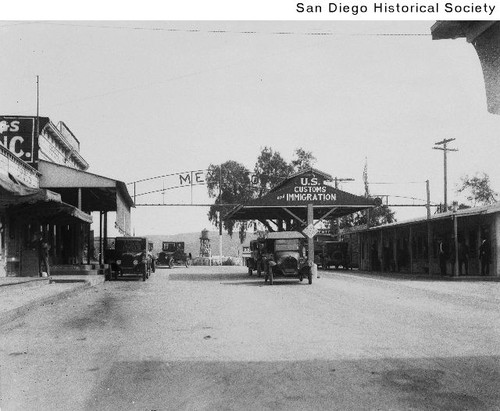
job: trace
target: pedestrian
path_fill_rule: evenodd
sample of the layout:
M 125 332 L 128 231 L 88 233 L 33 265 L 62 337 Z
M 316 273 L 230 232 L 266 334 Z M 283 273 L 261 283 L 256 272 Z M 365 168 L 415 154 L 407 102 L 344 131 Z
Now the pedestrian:
M 459 271 L 459 275 L 462 275 L 463 270 L 461 269 L 465 266 L 465 275 L 468 275 L 468 263 L 469 251 L 468 247 L 464 241 L 462 240 L 464 239 L 459 239 L 458 248 L 458 257 Z
M 440 237 L 440 239 L 438 239 L 438 254 L 440 270 L 440 274 L 443 276 L 446 276 L 446 257 L 445 246 L 443 241 Z
M 37 232 L 35 235 L 36 242 L 36 246 L 38 251 L 39 277 L 50 276 L 50 272 L 49 255 L 50 246 L 47 241 L 46 241 L 42 232 Z
M 490 247 L 489 242 L 486 238 L 484 238 L 480 246 L 479 250 L 479 254 L 481 265 L 481 276 L 485 276 L 489 275 L 489 268 L 491 256 L 491 251 Z

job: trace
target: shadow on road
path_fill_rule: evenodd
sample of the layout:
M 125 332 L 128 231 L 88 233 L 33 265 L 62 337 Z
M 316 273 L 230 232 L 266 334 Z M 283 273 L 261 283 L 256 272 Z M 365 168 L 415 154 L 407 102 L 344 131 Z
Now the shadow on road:
M 169 274 L 169 279 L 172 281 L 214 281 L 243 280 L 247 280 L 250 278 L 248 274 L 236 273 L 188 273 L 185 271 L 182 273 L 173 273 Z
M 106 378 L 91 394 L 85 409 L 201 410 L 225 409 L 230 410 L 352 410 L 356 409 L 433 410 L 494 410 L 500 403 L 500 395 L 496 387 L 500 385 L 499 357 L 493 356 L 480 357 L 359 359 L 355 360 L 268 361 L 167 361 L 119 362 L 114 364 Z M 207 345 L 214 342 L 207 339 Z

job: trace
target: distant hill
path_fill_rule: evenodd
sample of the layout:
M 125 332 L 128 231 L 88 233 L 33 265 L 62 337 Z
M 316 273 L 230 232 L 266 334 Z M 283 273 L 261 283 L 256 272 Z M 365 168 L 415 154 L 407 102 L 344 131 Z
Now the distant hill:
M 149 241 L 154 243 L 154 252 L 157 253 L 161 251 L 162 241 L 176 241 L 185 243 L 185 253 L 191 253 L 193 257 L 198 257 L 200 253 L 200 242 L 201 232 L 197 232 L 195 233 L 186 233 L 171 235 L 146 235 Z M 222 238 L 222 250 L 223 256 L 230 257 L 241 257 L 242 253 L 242 245 L 240 242 L 238 233 L 233 234 L 232 238 L 227 233 L 223 233 Z M 219 255 L 219 235 L 218 231 L 209 231 L 208 236 L 210 243 L 212 255 Z M 249 241 L 257 237 L 252 233 L 248 233 L 244 244 L 248 245 Z

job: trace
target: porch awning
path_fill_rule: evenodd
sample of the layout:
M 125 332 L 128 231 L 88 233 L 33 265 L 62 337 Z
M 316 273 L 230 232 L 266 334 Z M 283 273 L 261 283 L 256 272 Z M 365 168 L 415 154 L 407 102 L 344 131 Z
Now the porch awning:
M 22 216 L 23 221 L 28 222 L 55 223 L 63 224 L 78 221 L 82 221 L 88 223 L 92 223 L 92 216 L 69 204 L 62 202 L 60 194 L 44 189 L 26 187 L 13 181 L 5 175 L 0 174 L 0 207 L 8 207 L 10 214 Z
M 326 182 L 332 178 L 327 174 L 315 169 L 309 169 L 291 176 L 275 187 L 267 194 L 259 198 L 251 200 L 245 204 L 238 205 L 228 212 L 223 218 L 229 220 L 259 220 L 288 219 L 292 217 L 303 222 L 307 219 L 307 207 L 309 203 L 313 206 L 313 217 L 316 221 L 327 217 L 331 219 L 336 218 L 359 211 L 369 209 L 380 205 L 380 200 L 355 195 L 330 186 Z
M 50 201 L 61 202 L 61 196 L 57 193 L 44 189 L 27 187 L 21 184 L 15 182 L 8 177 L 8 175 L 0 174 L 0 207 L 2 207 L 19 204 L 31 204 L 39 202 Z
M 130 210 L 134 203 L 128 191 L 124 182 L 62 165 L 40 160 L 37 171 L 41 172 L 40 182 L 40 186 L 59 193 L 64 202 L 75 205 L 81 203 L 81 209 L 87 212 L 97 211 L 106 212 L 116 212 L 117 216 L 115 225 L 118 230 L 123 233 L 130 233 Z

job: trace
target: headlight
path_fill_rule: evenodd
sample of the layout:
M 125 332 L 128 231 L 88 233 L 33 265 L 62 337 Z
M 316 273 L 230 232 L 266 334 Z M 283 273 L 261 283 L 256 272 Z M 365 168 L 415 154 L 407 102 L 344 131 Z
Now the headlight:
M 133 264 L 135 267 L 138 263 L 138 260 L 133 260 Z
M 121 265 L 121 260 L 117 260 L 116 263 L 117 265 Z

